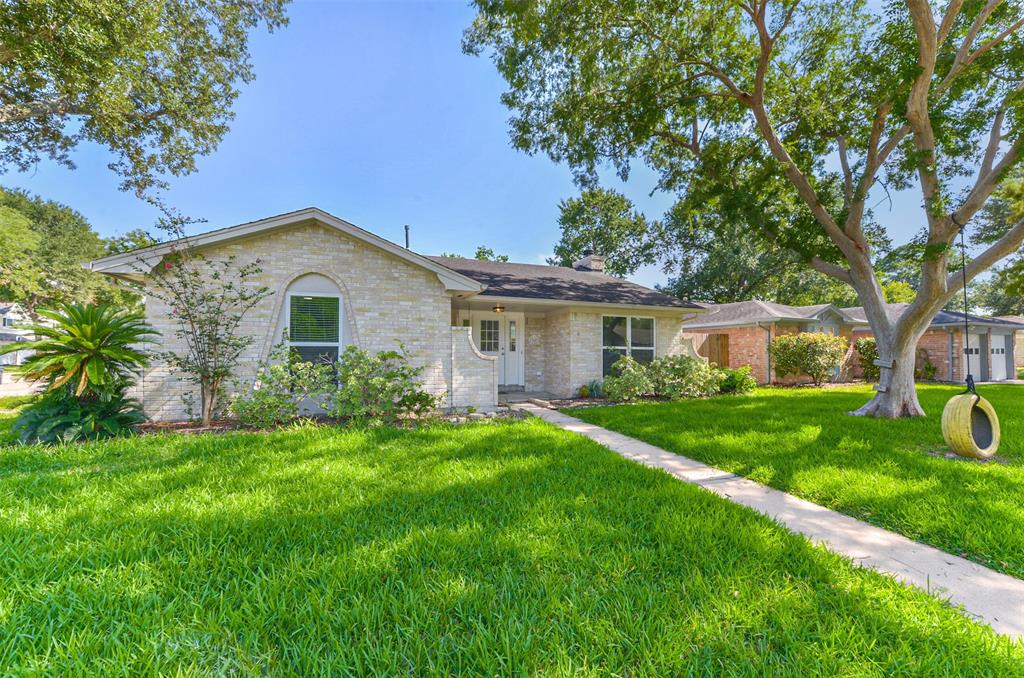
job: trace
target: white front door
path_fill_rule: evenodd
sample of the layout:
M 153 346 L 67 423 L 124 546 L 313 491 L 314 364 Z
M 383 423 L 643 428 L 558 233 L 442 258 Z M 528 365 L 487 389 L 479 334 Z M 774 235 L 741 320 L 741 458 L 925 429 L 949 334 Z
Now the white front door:
M 969 334 L 969 348 L 965 347 L 964 350 L 968 357 L 968 373 L 972 375 L 976 381 L 981 381 L 981 336 L 977 334 Z
M 1009 337 L 1004 335 L 991 335 L 992 344 L 990 351 L 990 372 L 992 381 L 1003 381 L 1007 379 L 1007 366 L 1006 359 Z
M 496 357 L 499 374 L 499 386 L 524 386 L 524 341 L 525 319 L 523 313 L 502 313 L 471 311 L 469 317 L 474 341 L 482 354 Z

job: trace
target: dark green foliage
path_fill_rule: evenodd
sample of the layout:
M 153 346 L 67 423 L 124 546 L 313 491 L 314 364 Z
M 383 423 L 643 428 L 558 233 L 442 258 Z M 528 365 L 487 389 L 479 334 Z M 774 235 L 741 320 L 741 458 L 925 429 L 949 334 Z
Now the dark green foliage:
M 140 191 L 163 184 L 161 176 L 186 174 L 194 170 L 196 157 L 211 152 L 227 132 L 239 81 L 246 83 L 254 79 L 248 48 L 248 32 L 262 23 L 271 30 L 284 24 L 284 0 L 125 2 L 118 0 L 91 0 L 41 3 L 11 2 L 0 5 L 0 69 L 4 106 L 0 113 L 0 170 L 28 170 L 45 157 L 74 168 L 70 153 L 81 141 L 92 142 L 108 149 L 114 157 L 111 167 L 123 177 L 123 187 Z
M 845 338 L 823 333 L 798 333 L 800 334 L 778 336 L 772 339 L 770 348 L 773 367 L 778 377 L 808 375 L 816 385 L 823 383 L 841 364 L 849 344 Z
M 37 308 L 54 306 L 64 303 L 107 303 L 122 308 L 138 308 L 140 297 L 135 289 L 83 268 L 82 262 L 101 257 L 108 253 L 107 244 L 92 228 L 84 216 L 67 206 L 23 191 L 0 188 L 0 238 L 4 252 L 0 253 L 0 298 L 18 303 L 32 315 Z
M 141 406 L 137 401 L 126 397 L 126 385 L 108 386 L 104 391 L 88 392 L 81 396 L 76 395 L 72 386 L 68 385 L 49 391 L 37 400 L 24 407 L 11 429 L 23 443 L 42 443 L 47 444 L 68 443 L 80 440 L 93 440 L 129 434 L 145 419 Z
M 644 216 L 635 209 L 629 199 L 615 191 L 604 189 L 591 189 L 583 192 L 579 197 L 563 200 L 560 204 L 559 224 L 561 228 L 561 238 L 554 248 L 554 256 L 547 261 L 551 265 L 570 266 L 588 250 L 606 257 L 605 270 L 612 275 L 627 275 L 646 263 L 653 263 L 657 224 L 648 223 Z
M 986 229 L 972 219 L 1024 156 L 1024 22 L 1024 1 L 883 4 L 851 0 L 656 3 L 609 0 L 550 0 L 544 3 L 475 1 L 479 13 L 465 35 L 464 49 L 471 54 L 487 53 L 508 85 L 501 100 L 511 111 L 510 134 L 514 147 L 570 165 L 583 191 L 599 185 L 608 167 L 626 180 L 635 162 L 658 174 L 655 188 L 676 203 L 665 243 L 694 241 L 693 250 L 710 243 L 708 254 L 689 262 L 674 249 L 667 262 L 678 293 L 700 297 L 706 289 L 696 268 L 723 266 L 734 289 L 760 296 L 759 285 L 790 261 L 829 277 L 841 291 L 855 290 L 884 355 L 906 356 L 929 321 L 957 293 L 957 281 L 950 276 L 952 244 L 961 223 Z M 890 189 L 919 189 L 928 235 L 916 267 L 921 283 L 910 311 L 894 321 L 881 311 L 888 283 L 877 261 L 890 240 L 874 224 L 873 209 Z M 921 416 L 921 410 L 906 382 L 913 375 L 898 371 L 882 375 L 887 382 L 860 414 L 884 417 Z M 1018 221 L 976 258 L 969 280 L 1024 244 L 1024 222 Z M 779 266 L 757 266 L 761 253 L 785 250 Z M 909 299 L 909 289 L 889 288 L 892 298 Z
M 855 349 L 859 356 L 859 362 L 862 369 L 865 380 L 873 382 L 877 381 L 880 373 L 880 368 L 873 362 L 879 358 L 876 340 L 872 337 L 867 338 L 860 338 L 855 343 Z
M 754 392 L 757 386 L 757 381 L 752 375 L 752 368 L 748 365 L 736 369 L 726 368 L 718 368 L 725 375 L 720 386 L 720 393 L 725 394 L 747 395 Z

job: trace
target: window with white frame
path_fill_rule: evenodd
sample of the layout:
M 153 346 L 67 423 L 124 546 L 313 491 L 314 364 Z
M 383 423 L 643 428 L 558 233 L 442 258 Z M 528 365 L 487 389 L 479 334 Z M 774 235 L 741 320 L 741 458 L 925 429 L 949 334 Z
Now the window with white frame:
M 317 296 L 296 294 L 289 297 L 289 345 L 307 362 L 334 362 L 338 359 L 341 343 L 340 310 L 340 298 L 336 296 Z
M 650 363 L 655 357 L 655 319 L 648 317 L 622 316 L 602 316 L 602 359 L 604 376 L 611 374 L 611 367 L 621 357 L 627 355 L 641 363 Z

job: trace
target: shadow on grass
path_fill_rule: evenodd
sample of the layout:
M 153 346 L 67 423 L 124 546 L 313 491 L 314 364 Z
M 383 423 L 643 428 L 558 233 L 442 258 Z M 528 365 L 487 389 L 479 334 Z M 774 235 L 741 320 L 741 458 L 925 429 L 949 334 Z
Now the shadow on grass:
M 942 406 L 956 387 L 922 387 L 921 398 L 929 417 L 923 419 L 891 421 L 848 416 L 844 413 L 863 403 L 868 394 L 863 389 L 795 390 L 763 390 L 745 400 L 736 398 L 573 411 L 581 418 L 772 486 L 1018 576 L 1024 578 L 1024 484 L 1024 467 L 1019 462 L 1022 443 L 1018 435 L 1024 410 L 1024 389 L 1013 386 L 987 387 L 988 397 L 1002 409 L 1007 435 L 1001 452 L 1009 461 L 1005 464 L 952 460 L 923 453 L 943 448 L 940 420 Z
M 880 672 L 1005 673 L 1024 656 L 934 601 L 869 572 L 860 571 L 751 512 L 628 462 L 587 441 L 533 421 L 413 431 L 342 432 L 310 428 L 280 434 L 149 438 L 53 451 L 26 448 L 0 462 L 0 582 L 0 664 L 11 667 L 85 668 L 96 662 L 126 671 L 425 673 L 769 673 Z

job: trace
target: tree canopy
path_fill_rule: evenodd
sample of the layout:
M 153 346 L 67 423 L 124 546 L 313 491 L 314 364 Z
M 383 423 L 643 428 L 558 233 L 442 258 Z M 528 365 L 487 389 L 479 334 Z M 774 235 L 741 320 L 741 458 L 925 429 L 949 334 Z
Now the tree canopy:
M 633 162 L 643 162 L 659 174 L 659 188 L 698 208 L 708 196 L 719 201 L 720 214 L 740 214 L 753 235 L 793 252 L 805 265 L 855 290 L 878 342 L 881 360 L 893 363 L 882 372 L 879 394 L 858 413 L 894 416 L 922 414 L 913 386 L 913 349 L 934 316 L 956 294 L 963 278 L 949 267 L 954 241 L 1021 159 L 1024 134 L 1024 0 L 947 0 L 941 7 L 926 0 L 888 1 L 880 13 L 860 0 L 750 0 L 734 2 L 641 3 L 612 0 L 552 0 L 541 4 L 477 0 L 478 14 L 463 43 L 469 53 L 489 52 L 509 87 L 501 99 L 512 110 L 511 137 L 515 147 L 566 162 L 586 189 L 598 183 L 600 168 L 609 166 L 626 178 Z M 927 235 L 916 297 L 901 317 L 890 318 L 870 236 L 869 195 L 879 184 L 898 189 L 917 186 Z M 965 272 L 969 281 L 1018 248 L 1024 239 L 1024 218 L 973 257 Z
M 84 269 L 81 263 L 111 253 L 109 244 L 100 237 L 82 215 L 67 206 L 16 190 L 0 189 L 0 236 L 14 232 L 17 237 L 11 241 L 13 254 L 8 254 L 8 240 L 4 238 L 0 254 L 0 299 L 18 303 L 34 316 L 38 308 L 70 303 L 108 303 L 122 308 L 137 305 L 140 297 L 134 290 L 119 286 L 103 276 Z
M 71 150 L 84 140 L 107 147 L 115 157 L 110 167 L 123 177 L 123 187 L 143 191 L 160 182 L 159 175 L 183 175 L 195 170 L 195 157 L 209 153 L 221 140 L 233 115 L 230 108 L 238 95 L 237 82 L 250 82 L 254 76 L 248 50 L 248 31 L 261 24 L 272 30 L 285 24 L 284 0 L 145 0 L 129 3 L 112 0 L 67 0 L 60 2 L 15 1 L 0 4 L 0 157 L 0 170 L 27 170 L 44 156 L 72 167 Z

